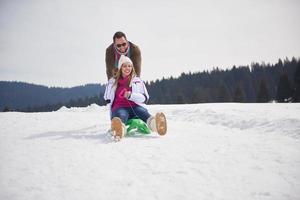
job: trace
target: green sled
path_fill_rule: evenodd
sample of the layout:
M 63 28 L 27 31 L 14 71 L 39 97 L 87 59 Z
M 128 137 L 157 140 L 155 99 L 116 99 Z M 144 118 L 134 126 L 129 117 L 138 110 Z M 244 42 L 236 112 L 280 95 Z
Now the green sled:
M 151 132 L 149 128 L 145 122 L 140 119 L 134 118 L 129 120 L 128 120 L 126 124 L 127 130 L 127 131 L 126 135 L 131 136 L 129 135 L 142 134 L 150 134 Z

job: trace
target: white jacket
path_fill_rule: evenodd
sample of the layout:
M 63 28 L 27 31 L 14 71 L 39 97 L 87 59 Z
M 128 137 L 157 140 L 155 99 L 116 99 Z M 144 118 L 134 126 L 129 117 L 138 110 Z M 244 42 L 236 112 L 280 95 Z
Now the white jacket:
M 132 101 L 138 105 L 142 106 L 146 108 L 146 104 L 145 104 L 148 100 L 149 99 L 149 95 L 145 85 L 144 82 L 138 77 L 136 76 L 132 78 L 132 79 L 129 86 L 132 88 L 131 94 L 129 98 L 130 101 Z M 104 95 L 104 100 L 109 103 L 109 107 L 111 112 L 112 105 L 114 101 L 117 84 L 115 85 L 114 86 L 115 80 L 114 78 L 110 78 L 107 84 Z

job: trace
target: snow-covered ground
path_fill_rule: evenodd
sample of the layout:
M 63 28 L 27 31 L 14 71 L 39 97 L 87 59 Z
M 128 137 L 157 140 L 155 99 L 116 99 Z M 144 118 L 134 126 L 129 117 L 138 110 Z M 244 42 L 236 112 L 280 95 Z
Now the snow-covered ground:
M 206 104 L 184 105 L 153 105 L 148 107 L 151 113 L 162 111 L 166 113 L 168 120 L 168 134 L 162 137 L 154 133 L 146 136 L 128 137 L 119 142 L 112 142 L 105 136 L 110 124 L 107 107 L 101 107 L 94 105 L 84 108 L 63 108 L 56 112 L 44 113 L 0 113 L 0 199 L 11 200 L 22 200 L 35 199 L 44 200 L 63 199 L 70 200 L 129 199 L 170 199 L 174 200 L 191 199 L 224 199 L 228 200 L 239 199 L 270 199 L 274 200 L 295 199 L 300 199 L 300 104 Z

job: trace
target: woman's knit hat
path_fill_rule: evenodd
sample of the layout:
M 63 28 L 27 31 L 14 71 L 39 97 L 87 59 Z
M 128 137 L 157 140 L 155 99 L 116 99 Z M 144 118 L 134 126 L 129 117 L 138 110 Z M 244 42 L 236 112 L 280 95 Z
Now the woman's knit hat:
M 118 68 L 121 69 L 121 67 L 124 63 L 128 63 L 132 65 L 133 65 L 133 64 L 130 58 L 124 55 L 121 55 L 118 63 Z

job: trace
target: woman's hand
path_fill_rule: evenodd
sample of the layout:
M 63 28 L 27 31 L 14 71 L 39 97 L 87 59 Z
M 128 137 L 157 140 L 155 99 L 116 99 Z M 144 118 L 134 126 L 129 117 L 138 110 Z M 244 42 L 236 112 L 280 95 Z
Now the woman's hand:
M 131 91 L 128 91 L 124 92 L 124 96 L 126 99 L 130 99 L 129 98 L 131 94 Z

